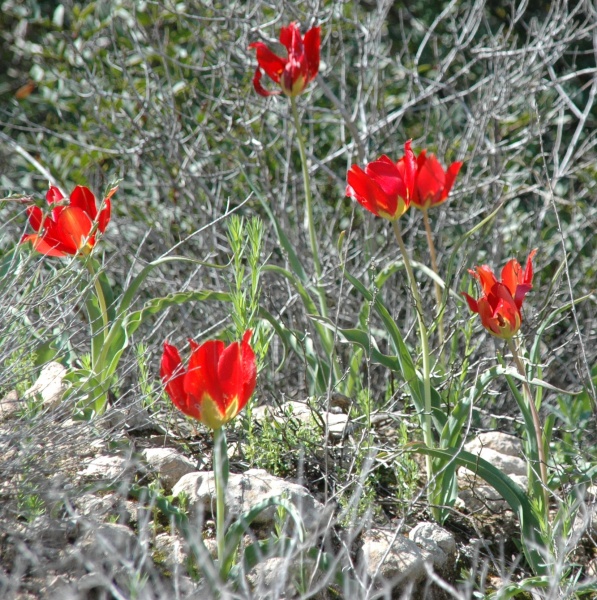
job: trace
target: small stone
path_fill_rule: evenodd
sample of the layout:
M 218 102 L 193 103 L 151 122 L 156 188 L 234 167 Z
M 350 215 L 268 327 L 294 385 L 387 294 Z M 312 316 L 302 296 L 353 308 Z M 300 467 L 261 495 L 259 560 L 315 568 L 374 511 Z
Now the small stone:
M 142 455 L 148 464 L 150 468 L 156 472 L 166 491 L 170 491 L 172 488 L 183 476 L 196 470 L 196 463 L 187 458 L 172 448 L 148 448 L 143 451 Z
M 10 390 L 0 401 L 0 421 L 6 420 L 16 416 L 16 414 L 22 407 L 22 403 L 19 399 L 18 394 L 16 390 Z
M 24 394 L 24 398 L 33 398 L 39 394 L 41 397 L 44 408 L 52 409 L 57 407 L 61 402 L 67 386 L 64 382 L 64 378 L 67 373 L 67 369 L 60 363 L 53 361 L 48 363 L 43 367 L 37 380 Z
M 522 455 L 522 442 L 515 436 L 497 431 L 485 432 L 478 435 L 464 446 L 465 450 L 477 455 L 479 450 L 487 448 L 508 456 L 511 456 L 520 458 Z
M 393 531 L 377 529 L 371 529 L 363 534 L 363 543 L 359 555 L 359 560 L 369 578 L 377 589 L 387 587 L 392 589 L 419 582 L 426 577 L 425 563 L 430 556 L 410 539 Z
M 264 405 L 253 409 L 252 412 L 253 419 L 258 423 L 262 423 L 264 421 L 274 419 L 280 426 L 286 426 L 288 418 L 296 419 L 302 423 L 307 424 L 311 422 L 312 418 L 312 409 L 305 403 L 293 401 L 289 401 L 279 406 L 274 406 Z
M 154 561 L 159 562 L 163 561 L 168 567 L 181 567 L 185 565 L 188 557 L 184 542 L 178 536 L 165 533 L 163 533 L 156 536 L 154 543 Z
M 121 478 L 126 472 L 130 472 L 131 468 L 131 462 L 122 457 L 118 456 L 99 456 L 91 461 L 83 470 L 79 471 L 78 475 L 82 478 L 96 480 L 107 480 L 112 481 Z
M 409 539 L 413 541 L 420 547 L 429 552 L 435 569 L 443 573 L 450 569 L 454 564 L 456 557 L 456 542 L 454 536 L 444 528 L 435 523 L 427 522 L 420 522 L 409 533 Z
M 131 529 L 124 525 L 108 523 L 104 523 L 93 527 L 86 532 L 77 544 L 79 550 L 84 558 L 89 558 L 97 560 L 102 560 L 127 561 L 133 559 L 138 552 L 138 542 L 137 538 Z
M 242 474 L 230 474 L 227 489 L 226 503 L 231 518 L 235 518 L 267 498 L 284 495 L 299 510 L 306 528 L 310 530 L 315 529 L 325 516 L 324 507 L 302 486 L 271 475 L 261 469 L 251 469 Z M 181 492 L 185 492 L 189 499 L 189 508 L 197 513 L 204 510 L 211 513 L 215 503 L 215 488 L 214 475 L 212 471 L 198 471 L 183 476 L 173 488 L 172 492 L 174 496 L 178 496 Z M 276 512 L 276 505 L 264 510 L 253 522 L 260 525 L 272 525 Z
M 488 447 L 484 447 L 476 450 L 474 454 L 490 463 L 503 473 L 510 475 L 526 476 L 527 472 L 527 464 L 522 458 L 501 453 Z M 459 471 L 463 472 L 467 471 L 470 473 L 469 469 L 462 469 Z

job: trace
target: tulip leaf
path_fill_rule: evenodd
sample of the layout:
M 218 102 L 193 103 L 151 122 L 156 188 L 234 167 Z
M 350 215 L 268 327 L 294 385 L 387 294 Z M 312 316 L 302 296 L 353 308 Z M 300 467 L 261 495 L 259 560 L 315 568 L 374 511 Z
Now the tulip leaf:
M 405 448 L 409 451 L 416 452 L 441 459 L 447 462 L 452 461 L 459 466 L 463 466 L 477 475 L 494 488 L 507 503 L 519 519 L 522 533 L 523 549 L 530 566 L 536 574 L 543 574 L 546 569 L 544 553 L 545 546 L 540 536 L 541 526 L 537 518 L 527 495 L 512 479 L 503 473 L 493 465 L 481 457 L 457 448 L 430 448 L 419 442 L 410 444 Z
M 277 237 L 282 247 L 286 253 L 291 269 L 297 276 L 301 282 L 305 285 L 309 282 L 309 278 L 304 270 L 302 262 L 295 251 L 293 246 L 270 207 L 269 203 L 258 188 L 254 185 L 251 179 L 241 165 L 241 171 L 250 188 L 261 203 L 263 209 L 266 213 L 275 229 Z
M 204 290 L 190 291 L 173 293 L 166 296 L 152 299 L 147 301 L 141 309 L 130 313 L 125 320 L 125 328 L 128 335 L 132 335 L 147 318 L 169 307 L 193 302 L 216 301 L 227 302 L 231 302 L 231 295 L 227 292 Z
M 370 303 L 381 318 L 393 344 L 400 367 L 400 371 L 408 387 L 416 409 L 422 419 L 425 413 L 424 384 L 416 369 L 409 351 L 394 320 L 378 295 L 374 295 L 355 277 L 345 271 L 345 275 L 349 281 L 364 297 Z M 432 385 L 431 390 L 432 416 L 436 430 L 440 433 L 446 423 L 446 417 L 441 408 L 441 398 Z
M 285 537 L 283 538 L 272 538 L 258 541 L 248 546 L 243 550 L 242 563 L 234 566 L 229 573 L 229 579 L 237 582 L 243 573 L 247 573 L 261 562 L 274 557 L 289 558 L 289 566 L 296 564 L 296 559 L 291 556 L 297 545 L 295 539 Z M 357 582 L 351 578 L 340 568 L 336 568 L 338 560 L 314 546 L 304 552 L 312 565 L 316 566 L 321 576 L 327 581 L 333 582 L 342 589 L 343 597 L 351 597 L 356 594 L 358 586 Z M 308 565 L 303 559 L 299 558 L 301 565 Z
M 302 543 L 304 540 L 304 526 L 300 514 L 294 505 L 288 500 L 280 496 L 273 496 L 258 503 L 242 514 L 231 524 L 226 533 L 225 540 L 225 555 L 224 564 L 220 571 L 223 573 L 229 573 L 234 561 L 238 546 L 243 536 L 248 530 L 252 523 L 261 513 L 270 508 L 276 506 L 283 508 L 292 519 L 296 527 L 295 534 L 298 541 Z
M 307 290 L 303 285 L 300 280 L 289 271 L 281 267 L 273 265 L 267 265 L 263 267 L 263 271 L 273 272 L 281 275 L 287 279 L 295 288 L 299 294 L 308 313 L 315 314 L 319 314 L 316 305 L 313 301 Z M 321 327 L 316 321 L 315 326 L 320 338 L 320 340 L 326 352 L 331 355 L 333 349 L 333 345 L 330 345 L 330 339 L 325 328 Z
M 295 330 L 288 329 L 280 320 L 263 308 L 259 308 L 259 313 L 260 317 L 268 321 L 280 338 L 284 346 L 286 352 L 287 347 L 295 352 L 306 364 L 315 387 L 315 391 L 319 393 L 323 393 L 327 390 L 330 376 L 330 365 L 319 357 L 314 350 L 312 342 L 306 335 Z
M 218 589 L 218 575 L 216 566 L 204 542 L 200 532 L 197 531 L 196 527 L 191 525 L 186 514 L 171 503 L 168 498 L 147 487 L 131 484 L 127 491 L 129 495 L 138 500 L 144 500 L 151 506 L 156 506 L 168 520 L 173 522 L 187 543 L 195 560 L 195 564 L 199 567 L 214 590 Z M 118 490 L 118 486 L 113 487 Z

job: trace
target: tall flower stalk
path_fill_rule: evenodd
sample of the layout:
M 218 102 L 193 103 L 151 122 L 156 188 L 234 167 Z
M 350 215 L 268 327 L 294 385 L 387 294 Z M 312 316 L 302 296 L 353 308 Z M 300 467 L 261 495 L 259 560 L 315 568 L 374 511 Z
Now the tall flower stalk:
M 220 575 L 225 582 L 232 563 L 227 555 L 226 540 L 226 492 L 229 475 L 226 438 L 224 426 L 245 407 L 255 388 L 257 371 L 255 354 L 249 343 L 252 332 L 247 330 L 241 342 L 234 342 L 228 346 L 218 340 L 211 340 L 200 345 L 190 339 L 191 353 L 187 369 L 183 364 L 177 348 L 166 342 L 161 362 L 160 373 L 166 391 L 174 405 L 184 414 L 203 423 L 214 430 L 213 468 L 216 492 L 216 537 Z
M 439 272 L 435 247 L 428 214 L 429 208 L 440 205 L 446 201 L 456 178 L 462 166 L 462 162 L 454 162 L 445 171 L 433 153 L 428 155 L 425 149 L 417 156 L 417 170 L 412 200 L 413 206 L 421 210 L 429 249 L 431 264 L 434 273 L 439 276 Z M 440 345 L 440 361 L 443 356 L 443 348 L 445 337 L 443 321 L 442 292 L 441 287 L 436 280 L 434 286 L 437 306 L 436 315 L 438 326 L 438 334 Z
M 435 446 L 432 430 L 431 374 L 428 331 L 423 316 L 423 306 L 409 256 L 402 237 L 399 220 L 393 220 L 392 226 L 403 260 L 415 306 L 417 317 L 419 335 L 421 343 L 424 395 L 423 434 L 425 443 L 430 449 Z M 428 483 L 430 485 L 431 509 L 435 519 L 440 520 L 441 508 L 437 506 L 435 501 L 434 478 L 431 455 L 426 455 L 426 464 Z
M 295 96 L 290 98 L 291 108 L 294 122 L 296 137 L 298 145 L 301 162 L 305 199 L 305 219 L 308 232 L 316 279 L 316 287 L 320 306 L 321 314 L 324 318 L 328 316 L 327 299 L 322 284 L 322 269 L 321 265 L 313 215 L 313 202 L 309 176 L 308 165 L 305 142 L 303 135 Z
M 531 392 L 525 369 L 519 354 L 515 339 L 522 323 L 522 306 L 527 293 L 532 289 L 533 269 L 532 261 L 537 251 L 533 249 L 528 256 L 524 270 L 515 258 L 508 261 L 502 270 L 499 281 L 489 266 L 481 265 L 470 271 L 471 275 L 478 280 L 482 291 L 481 295 L 477 300 L 464 292 L 470 310 L 479 314 L 482 324 L 493 336 L 505 340 L 512 354 L 518 372 L 522 379 L 524 405 L 520 407 L 526 415 L 530 412 L 531 421 L 526 423 L 527 437 L 530 446 L 536 444 L 536 455 L 533 460 L 535 464 L 534 475 L 538 473 L 541 485 L 543 510 L 545 515 L 549 514 L 549 500 L 547 466 L 541 421 Z
M 532 416 L 534 432 L 537 448 L 538 470 L 541 483 L 543 502 L 543 511 L 545 515 L 549 515 L 549 497 L 548 478 L 543 431 L 539 414 L 532 395 L 525 369 L 518 351 L 517 345 L 514 338 L 509 338 L 507 342 L 515 363 L 517 369 L 522 379 L 523 396 L 530 411 Z
M 432 425 L 432 407 L 431 360 L 428 329 L 424 317 L 424 309 L 408 253 L 401 232 L 399 219 L 408 210 L 413 199 L 426 199 L 432 196 L 447 196 L 454 178 L 439 190 L 433 168 L 437 161 L 430 160 L 430 165 L 426 164 L 424 151 L 417 160 L 411 148 L 411 142 L 407 141 L 404 146 L 405 155 L 395 163 L 385 155 L 370 163 L 363 169 L 357 165 L 352 165 L 348 173 L 346 193 L 375 215 L 390 221 L 399 247 L 415 306 L 422 357 L 422 373 L 423 393 L 422 414 L 419 415 L 427 448 L 432 449 L 436 447 Z M 429 490 L 428 495 L 433 516 L 438 521 L 442 521 L 443 513 L 441 487 L 434 469 L 433 460 L 430 454 L 426 454 L 426 467 Z M 420 406 L 413 393 L 413 401 Z M 456 174 L 455 168 L 449 172 Z

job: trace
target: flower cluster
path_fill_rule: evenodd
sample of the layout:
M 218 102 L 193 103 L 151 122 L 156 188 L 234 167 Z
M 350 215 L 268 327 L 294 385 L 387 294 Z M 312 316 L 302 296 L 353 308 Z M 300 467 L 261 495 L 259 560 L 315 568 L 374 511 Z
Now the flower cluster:
M 466 293 L 464 295 L 472 312 L 479 314 L 483 326 L 496 337 L 506 339 L 513 337 L 518 331 L 522 322 L 521 308 L 526 295 L 532 288 L 533 270 L 532 261 L 537 251 L 536 249 L 529 253 L 524 271 L 516 259 L 509 260 L 501 271 L 501 281 L 497 280 L 492 270 L 487 265 L 477 266 L 475 270 L 469 270 L 470 274 L 477 279 L 481 286 L 482 296 L 476 300 Z
M 353 198 L 375 215 L 392 221 L 401 217 L 411 205 L 424 210 L 442 203 L 446 200 L 463 163 L 454 161 L 445 172 L 435 155 L 428 155 L 425 149 L 416 158 L 411 148 L 411 140 L 404 143 L 405 155 L 396 162 L 384 155 L 378 159 L 367 164 L 364 170 L 357 165 L 352 165 L 347 176 L 346 195 Z
M 44 217 L 42 209 L 35 205 L 27 208 L 29 222 L 36 233 L 23 235 L 21 243 L 31 242 L 34 249 L 44 255 L 56 257 L 64 257 L 68 255 L 87 254 L 92 250 L 96 242 L 96 230 L 103 233 L 107 227 L 111 214 L 111 198 L 118 188 L 113 187 L 103 201 L 99 213 L 94 194 L 85 186 L 76 186 L 67 202 L 62 193 L 56 186 L 51 186 L 46 195 L 46 199 L 50 207 L 50 213 Z
M 269 49 L 263 42 L 254 42 L 248 47 L 256 50 L 258 66 L 253 79 L 253 84 L 257 93 L 263 96 L 278 95 L 282 93 L 290 97 L 294 97 L 303 93 L 309 83 L 317 76 L 320 62 L 320 27 L 311 28 L 302 38 L 298 24 L 292 23 L 287 27 L 282 27 L 280 34 L 280 43 L 287 49 L 287 58 L 280 57 Z M 274 91 L 268 91 L 260 84 L 264 72 L 282 89 Z

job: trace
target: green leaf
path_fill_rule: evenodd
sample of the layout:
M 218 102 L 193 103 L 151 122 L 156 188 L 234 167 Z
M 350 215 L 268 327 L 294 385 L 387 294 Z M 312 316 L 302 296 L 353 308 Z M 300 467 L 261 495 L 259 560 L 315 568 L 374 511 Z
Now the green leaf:
M 252 522 L 264 511 L 273 506 L 278 506 L 283 508 L 293 520 L 296 528 L 295 533 L 298 541 L 302 543 L 304 540 L 304 527 L 301 516 L 295 506 L 287 500 L 279 496 L 275 496 L 266 499 L 250 508 L 249 510 L 239 516 L 235 522 L 230 525 L 225 537 L 225 557 L 222 572 L 228 573 L 233 565 L 237 548 L 243 536 L 249 528 Z
M 393 344 L 400 367 L 400 371 L 408 387 L 416 409 L 422 420 L 425 410 L 424 389 L 424 384 L 416 369 L 411 355 L 394 320 L 378 295 L 374 295 L 355 277 L 345 271 L 345 275 L 349 281 L 364 297 L 367 301 L 371 302 L 375 310 L 381 318 Z M 437 391 L 431 386 L 432 417 L 437 432 L 441 433 L 447 418 L 441 408 L 441 399 Z
M 303 284 L 306 285 L 309 283 L 309 279 L 303 267 L 302 262 L 297 255 L 291 242 L 284 232 L 270 206 L 268 200 L 264 198 L 260 191 L 254 184 L 246 172 L 241 166 L 241 171 L 250 188 L 261 203 L 263 209 L 266 213 L 275 229 L 279 241 L 286 254 L 292 270 Z
M 447 461 L 452 461 L 459 466 L 465 467 L 480 477 L 495 489 L 508 504 L 512 510 L 518 517 L 520 522 L 522 533 L 523 550 L 530 566 L 536 574 L 541 575 L 546 572 L 545 558 L 546 548 L 540 536 L 541 526 L 526 494 L 513 480 L 487 461 L 478 456 L 457 448 L 429 448 L 420 442 L 407 445 L 407 450 L 427 455 Z
M 309 392 L 321 393 L 325 393 L 328 387 L 330 372 L 330 365 L 315 353 L 312 342 L 305 334 L 288 328 L 280 320 L 265 309 L 260 307 L 259 312 L 259 316 L 263 319 L 269 322 L 283 343 L 286 355 L 288 347 L 298 355 L 306 364 L 312 381 L 314 385 L 314 389 Z

